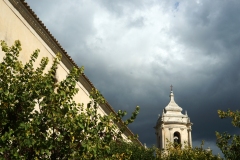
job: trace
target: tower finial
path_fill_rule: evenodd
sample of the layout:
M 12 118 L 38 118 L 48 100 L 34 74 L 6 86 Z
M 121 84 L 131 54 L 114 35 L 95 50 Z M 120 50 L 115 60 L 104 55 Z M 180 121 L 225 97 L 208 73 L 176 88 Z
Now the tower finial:
M 173 86 L 171 85 L 170 87 L 172 92 L 172 90 Z

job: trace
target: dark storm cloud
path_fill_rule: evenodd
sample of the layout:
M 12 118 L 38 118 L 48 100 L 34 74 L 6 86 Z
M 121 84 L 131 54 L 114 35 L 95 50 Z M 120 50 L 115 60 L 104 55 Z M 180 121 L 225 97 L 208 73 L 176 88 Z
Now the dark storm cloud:
M 186 43 L 190 48 L 194 47 L 203 51 L 202 54 L 232 54 L 239 49 L 238 45 L 239 41 L 239 36 L 240 32 L 238 31 L 240 20 L 238 14 L 240 7 L 240 2 L 236 1 L 221 1 L 220 3 L 204 2 L 200 5 L 190 6 L 187 7 L 183 13 L 183 16 L 186 17 L 183 27 L 182 25 L 177 26 L 174 34 L 177 36 L 182 43 Z M 175 18 L 178 19 L 178 17 Z
M 215 131 L 228 131 L 232 133 L 237 133 L 236 128 L 232 127 L 229 120 L 218 119 L 217 110 L 230 108 L 234 110 L 239 109 L 240 99 L 240 74 L 239 70 L 240 66 L 240 32 L 239 28 L 240 24 L 240 2 L 235 0 L 229 1 L 177 1 L 112 1 L 105 0 L 96 2 L 88 1 L 72 1 L 68 3 L 64 1 L 27 1 L 40 18 L 78 64 L 85 66 L 85 73 L 93 83 L 103 94 L 116 111 L 120 109 L 127 110 L 129 115 L 138 104 L 141 109 L 136 121 L 129 126 L 134 133 L 138 133 L 141 141 L 149 146 L 155 143 L 154 126 L 158 117 L 169 101 L 170 86 L 172 83 L 176 101 L 183 110 L 184 114 L 186 109 L 191 120 L 194 124 L 192 134 L 194 145 L 199 145 L 202 140 L 206 140 L 206 145 L 214 149 L 214 153 L 219 152 L 215 144 Z

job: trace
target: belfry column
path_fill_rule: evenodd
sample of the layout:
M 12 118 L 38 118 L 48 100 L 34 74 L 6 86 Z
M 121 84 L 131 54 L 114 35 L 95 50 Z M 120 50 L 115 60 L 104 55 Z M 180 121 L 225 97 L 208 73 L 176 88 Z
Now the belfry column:
M 162 148 L 165 148 L 165 133 L 164 135 L 165 131 L 164 133 L 164 127 L 161 127 L 162 133 Z
M 184 128 L 180 128 L 181 135 L 183 135 L 183 132 Z M 184 142 L 182 136 L 181 139 L 180 143 L 183 144 Z M 182 145 L 182 147 L 183 147 L 183 146 Z
M 188 133 L 189 139 L 188 141 L 190 146 L 192 147 L 192 140 L 191 133 L 191 129 L 188 129 Z
M 170 136 L 170 142 L 173 142 L 173 139 L 172 136 L 173 138 L 172 133 L 172 129 L 174 128 L 169 128 Z

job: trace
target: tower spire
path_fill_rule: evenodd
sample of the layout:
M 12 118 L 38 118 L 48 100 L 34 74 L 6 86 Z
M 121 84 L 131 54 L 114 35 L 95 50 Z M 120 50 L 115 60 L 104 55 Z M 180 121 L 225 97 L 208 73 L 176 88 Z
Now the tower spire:
M 171 89 L 169 97 L 170 97 L 170 102 L 169 103 L 165 108 L 166 114 L 169 113 L 176 112 L 174 113 L 179 112 L 177 113 L 181 114 L 182 108 L 178 106 L 174 100 L 174 96 L 172 88 L 174 87 L 171 85 L 170 88 Z

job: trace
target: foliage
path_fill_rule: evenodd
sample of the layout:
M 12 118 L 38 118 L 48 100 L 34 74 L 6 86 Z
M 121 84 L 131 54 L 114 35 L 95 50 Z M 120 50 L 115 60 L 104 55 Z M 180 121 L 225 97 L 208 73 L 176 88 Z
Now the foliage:
M 1 41 L 2 51 L 6 54 L 3 60 L 0 64 L 0 105 L 0 157 L 7 159 L 114 159 L 118 154 L 111 151 L 110 144 L 117 140 L 122 140 L 122 134 L 127 125 L 133 122 L 139 111 L 138 106 L 130 118 L 123 122 L 122 117 L 126 115 L 126 112 L 120 111 L 116 114 L 104 115 L 100 115 L 97 111 L 100 103 L 106 103 L 100 92 L 95 89 L 92 90 L 91 97 L 92 101 L 86 106 L 77 103 L 72 99 L 78 92 L 76 85 L 78 79 L 84 68 L 73 68 L 63 81 L 56 82 L 55 76 L 61 57 L 58 53 L 49 70 L 48 68 L 48 58 L 42 58 L 38 67 L 34 67 L 34 63 L 37 59 L 40 50 L 33 51 L 29 61 L 25 64 L 18 60 L 21 49 L 21 42 L 16 40 L 14 45 L 10 47 L 3 41 Z
M 200 147 L 193 147 L 193 148 L 186 143 L 185 142 L 184 147 L 180 147 L 182 146 L 168 141 L 168 143 L 166 149 L 162 149 L 162 150 L 155 147 L 145 148 L 141 146 L 139 146 L 133 143 L 119 142 L 115 142 L 111 144 L 111 152 L 115 154 L 116 159 L 125 160 L 155 160 L 222 160 L 219 155 L 213 155 L 211 150 L 203 149 L 204 143 L 203 141 Z
M 155 159 L 154 152 L 155 152 L 155 148 L 154 147 L 150 148 L 146 148 L 143 146 L 139 146 L 139 145 L 135 143 L 131 143 L 122 141 L 117 141 L 119 142 L 114 142 L 110 144 L 112 153 L 116 155 L 116 159 L 133 160 L 148 160 Z
M 177 145 L 169 142 L 165 150 L 158 150 L 156 151 L 156 155 L 157 159 L 162 160 L 219 160 L 221 159 L 219 156 L 213 155 L 211 150 L 205 150 L 203 147 L 204 143 L 202 142 L 201 146 L 192 148 L 192 147 L 185 143 L 183 148 L 182 149 L 181 145 Z
M 226 159 L 235 160 L 236 160 L 240 159 L 240 135 L 230 135 L 230 134 L 226 132 L 222 133 L 216 132 L 217 142 L 217 146 L 220 148 Z M 234 112 L 229 109 L 225 112 L 225 111 L 218 110 L 218 114 L 221 119 L 229 117 L 232 118 L 232 123 L 234 127 L 240 127 L 240 113 L 238 110 Z

